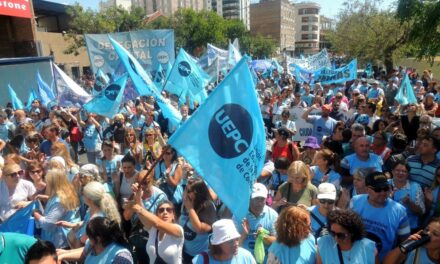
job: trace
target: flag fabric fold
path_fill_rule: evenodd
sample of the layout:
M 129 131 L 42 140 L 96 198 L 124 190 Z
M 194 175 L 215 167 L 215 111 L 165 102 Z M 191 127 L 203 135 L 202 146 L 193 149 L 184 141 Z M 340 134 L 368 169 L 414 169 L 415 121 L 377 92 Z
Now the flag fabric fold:
M 29 95 L 26 107 L 27 110 L 30 111 L 32 107 L 32 102 L 37 99 L 38 99 L 38 96 L 34 89 L 31 89 L 31 91 Z
M 42 77 L 38 71 L 37 74 L 37 78 L 38 90 L 43 92 L 47 97 L 50 101 L 55 100 L 56 97 L 54 92 L 52 88 L 42 79 Z
M 242 57 L 239 51 L 233 44 L 229 43 L 228 50 L 228 64 L 233 67 L 234 66 L 240 61 Z
M 167 118 L 172 125 L 176 126 L 180 123 L 181 119 L 181 115 L 179 111 L 168 103 L 165 99 L 156 88 L 155 84 L 153 82 L 136 58 L 131 54 L 122 46 L 119 43 L 109 36 L 108 36 L 116 52 L 124 66 L 129 74 L 132 81 L 139 95 L 151 95 L 154 97 L 160 108 L 164 117 Z
M 24 208 L 17 211 L 1 224 L 0 225 L 0 232 L 12 232 L 26 234 L 32 236 L 34 235 L 35 226 L 35 222 L 33 216 L 32 218 L 32 213 L 34 209 L 42 209 L 41 203 L 37 200 L 32 202 Z
M 170 138 L 168 142 L 179 152 L 208 183 L 238 219 L 242 219 L 248 211 L 252 186 L 262 169 L 265 156 L 265 131 L 259 106 L 252 79 L 246 59 L 242 59 L 191 117 Z M 241 198 L 237 199 L 238 192 Z
M 406 74 L 397 93 L 395 97 L 395 99 L 400 105 L 417 104 L 417 99 L 414 93 L 414 90 L 409 79 L 408 74 Z
M 93 113 L 99 114 L 109 118 L 113 118 L 119 111 L 123 96 L 128 76 L 129 75 L 125 74 L 120 77 L 114 82 L 108 86 L 100 93 L 82 107 L 87 111 Z
M 22 102 L 17 96 L 15 90 L 10 86 L 12 85 L 8 84 L 8 93 L 11 100 L 12 106 L 14 110 L 23 109 L 24 109 L 24 106 Z
M 84 104 L 88 102 L 93 97 L 89 94 L 57 66 L 58 65 L 53 64 L 54 79 L 56 83 L 57 91 L 57 99 L 60 106 L 70 107 L 74 106 L 79 108 Z

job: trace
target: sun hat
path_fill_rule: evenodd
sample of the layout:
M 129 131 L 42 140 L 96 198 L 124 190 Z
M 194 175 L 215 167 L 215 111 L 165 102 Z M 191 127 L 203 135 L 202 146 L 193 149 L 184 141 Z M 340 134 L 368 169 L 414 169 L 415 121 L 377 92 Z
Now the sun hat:
M 320 199 L 325 199 L 336 200 L 336 195 L 337 197 L 335 185 L 331 183 L 321 183 L 318 187 L 318 191 L 317 198 Z
M 212 245 L 218 245 L 231 240 L 239 238 L 241 236 L 239 232 L 237 230 L 234 223 L 231 219 L 222 219 L 217 221 L 212 224 L 212 231 L 213 231 L 211 236 L 210 241 Z
M 260 197 L 267 198 L 268 194 L 268 190 L 267 190 L 266 186 L 261 183 L 255 183 L 253 186 L 251 197 L 252 199 L 255 198 Z
M 320 144 L 319 146 L 318 141 L 316 137 L 310 136 L 308 137 L 307 137 L 303 146 L 305 147 L 309 147 L 313 149 L 318 149 L 320 148 Z

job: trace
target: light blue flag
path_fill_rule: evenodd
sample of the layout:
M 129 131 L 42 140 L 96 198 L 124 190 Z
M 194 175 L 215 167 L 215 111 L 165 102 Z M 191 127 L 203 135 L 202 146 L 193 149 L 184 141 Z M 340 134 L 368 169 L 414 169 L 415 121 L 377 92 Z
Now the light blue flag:
M 113 83 L 108 86 L 100 93 L 87 103 L 83 107 L 86 111 L 104 116 L 109 118 L 113 118 L 119 111 L 123 96 L 128 76 L 129 75 L 125 74 L 122 76 Z
M 208 83 L 211 78 L 208 74 L 204 72 L 198 64 L 187 54 L 183 48 L 181 48 L 177 57 L 175 61 L 174 67 L 173 67 L 165 85 L 164 89 L 169 92 L 177 95 L 180 97 L 184 96 L 189 96 L 190 98 L 204 90 L 205 87 Z
M 272 62 L 272 66 L 277 70 L 279 74 L 282 74 L 284 71 L 284 69 L 275 58 L 274 60 L 273 58 Z
M 8 93 L 11 100 L 12 106 L 14 110 L 23 109 L 24 109 L 24 106 L 21 100 L 17 97 L 16 93 L 13 88 L 12 88 L 10 84 L 8 84 Z
M 31 89 L 31 92 L 30 92 L 26 107 L 27 110 L 30 111 L 32 107 L 32 102 L 37 99 L 38 99 L 38 96 L 34 89 Z
M 367 78 L 371 78 L 373 75 L 373 68 L 371 63 L 367 63 L 367 65 L 365 69 L 365 73 L 367 76 Z
M 42 104 L 47 107 L 51 103 L 53 99 L 52 100 L 48 94 L 47 94 L 46 90 L 41 87 L 43 86 L 38 85 L 37 90 L 38 97 Z
M 233 44 L 229 43 L 228 50 L 228 63 L 230 66 L 234 66 L 240 61 L 242 57 L 239 51 Z
M 181 115 L 179 111 L 168 103 L 163 97 L 157 89 L 155 85 L 135 57 L 131 54 L 122 46 L 116 41 L 109 36 L 110 41 L 124 66 L 128 72 L 135 86 L 137 92 L 141 95 L 151 95 L 154 97 L 160 108 L 164 117 L 168 119 L 171 124 L 175 126 L 179 125 L 181 121 Z
M 44 93 L 50 101 L 54 100 L 56 97 L 52 88 L 45 82 L 44 81 L 41 76 L 39 72 L 37 72 L 37 82 L 39 89 L 39 91 L 44 91 Z M 41 97 L 41 94 L 40 95 Z
M 41 205 L 39 201 L 33 201 L 27 206 L 17 211 L 4 222 L 0 226 L 0 232 L 13 232 L 17 233 L 26 234 L 32 236 L 34 235 L 34 231 L 35 223 L 34 219 L 32 216 L 32 211 L 35 209 L 42 209 Z
M 110 79 L 101 69 L 100 67 L 97 71 L 96 75 L 96 79 L 98 79 L 99 78 L 101 82 L 105 85 L 109 84 L 110 80 Z
M 266 151 L 265 142 L 265 132 L 261 114 L 251 75 L 246 60 L 242 59 L 205 101 L 185 123 L 167 140 L 193 167 L 208 183 L 219 197 L 238 219 L 242 219 L 248 212 L 252 186 L 262 170 Z
M 395 97 L 395 100 L 401 105 L 416 104 L 417 100 L 414 93 L 414 90 L 411 84 L 409 79 L 408 74 L 406 74 L 403 81 L 402 82 L 398 92 Z
M 165 77 L 163 73 L 163 69 L 161 64 L 159 64 L 158 68 L 155 73 L 154 79 L 154 83 L 158 89 L 162 89 L 163 86 L 165 81 Z
M 166 78 L 168 79 L 169 76 L 171 72 L 173 65 L 168 61 L 166 69 Z

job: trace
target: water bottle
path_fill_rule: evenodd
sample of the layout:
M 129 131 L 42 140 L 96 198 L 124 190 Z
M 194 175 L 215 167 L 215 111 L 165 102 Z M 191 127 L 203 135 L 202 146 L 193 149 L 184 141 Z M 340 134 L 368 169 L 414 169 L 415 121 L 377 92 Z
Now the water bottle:
M 430 240 L 430 236 L 426 233 L 424 232 L 420 234 L 421 236 L 422 237 L 418 240 L 409 240 L 402 242 L 399 246 L 400 249 L 402 253 L 406 254 L 419 247 L 429 242 Z

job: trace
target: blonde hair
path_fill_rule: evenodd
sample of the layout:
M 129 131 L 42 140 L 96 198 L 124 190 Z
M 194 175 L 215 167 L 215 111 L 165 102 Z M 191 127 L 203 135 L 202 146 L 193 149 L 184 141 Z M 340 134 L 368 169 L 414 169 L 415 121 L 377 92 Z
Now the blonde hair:
M 65 170 L 53 169 L 46 173 L 47 193 L 51 199 L 55 195 L 59 197 L 61 205 L 67 210 L 73 210 L 79 207 L 79 199 L 74 189 L 73 185 L 69 182 Z
M 66 163 L 66 167 L 70 169 L 72 167 L 77 167 L 77 166 L 72 159 L 70 155 L 70 153 L 68 149 L 64 143 L 59 141 L 54 143 L 53 143 L 51 147 L 51 153 L 54 148 L 56 153 L 52 153 L 52 156 L 60 156 L 64 159 Z
M 290 165 L 287 172 L 290 177 L 293 175 L 298 175 L 304 179 L 305 179 L 303 182 L 303 187 L 306 187 L 310 181 L 311 179 L 311 174 L 310 170 L 306 164 L 302 161 L 299 160 L 292 162 L 291 165 Z
M 111 220 L 115 221 L 119 224 L 121 223 L 121 219 L 116 202 L 111 195 L 107 193 L 105 189 L 103 184 L 96 181 L 89 182 L 84 188 L 83 191 L 83 196 L 89 199 L 103 212 L 105 216 Z

